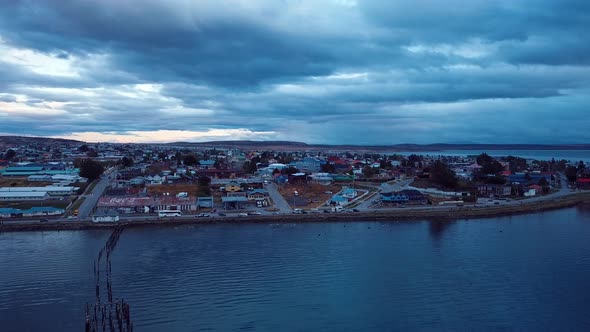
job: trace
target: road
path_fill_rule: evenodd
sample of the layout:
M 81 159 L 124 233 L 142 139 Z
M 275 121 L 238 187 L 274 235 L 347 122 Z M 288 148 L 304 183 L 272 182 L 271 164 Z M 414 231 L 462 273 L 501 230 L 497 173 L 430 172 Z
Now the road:
M 98 183 L 93 189 L 92 192 L 86 192 L 78 198 L 80 199 L 84 196 L 84 200 L 78 209 L 79 210 L 78 215 L 78 219 L 84 219 L 88 218 L 91 214 L 99 199 L 102 194 L 106 189 L 111 180 L 116 177 L 116 167 L 106 171 L 101 178 Z
M 270 183 L 266 185 L 266 187 L 273 202 L 273 206 L 278 209 L 282 213 L 291 213 L 292 211 L 291 207 L 289 205 L 285 199 L 279 192 L 275 183 Z

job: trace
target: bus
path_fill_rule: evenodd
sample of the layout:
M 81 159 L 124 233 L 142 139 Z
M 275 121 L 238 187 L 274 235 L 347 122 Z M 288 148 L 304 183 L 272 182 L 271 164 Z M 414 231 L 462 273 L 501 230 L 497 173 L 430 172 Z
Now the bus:
M 158 216 L 161 217 L 179 217 L 182 215 L 180 210 L 161 210 L 159 211 L 158 212 Z

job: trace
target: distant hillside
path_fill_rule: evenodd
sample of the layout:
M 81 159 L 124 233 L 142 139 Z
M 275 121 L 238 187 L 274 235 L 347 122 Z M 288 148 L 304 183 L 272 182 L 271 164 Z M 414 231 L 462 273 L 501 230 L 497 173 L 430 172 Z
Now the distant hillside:
M 53 144 L 83 144 L 84 142 L 73 140 L 53 138 L 41 137 L 12 136 L 0 136 L 0 145 L 10 145 L 8 146 L 14 145 L 18 146 L 19 145 L 42 144 L 50 145 Z
M 490 150 L 590 150 L 590 144 L 560 144 L 556 145 L 544 144 L 448 144 L 444 143 L 430 144 L 405 144 L 383 145 L 339 145 L 317 144 L 308 144 L 300 142 L 282 141 L 213 141 L 200 143 L 183 142 L 169 143 L 170 145 L 183 146 L 215 147 L 224 148 L 238 148 L 288 150 L 327 150 L 350 151 L 372 151 L 377 152 L 414 151 L 418 152 L 425 151 L 471 150 L 483 151 Z
M 167 143 L 173 145 L 195 145 L 218 146 L 279 146 L 308 146 L 308 144 L 300 142 L 284 141 L 262 141 L 240 140 L 234 141 L 220 141 L 198 142 L 181 142 Z
M 435 152 L 439 151 L 460 150 L 486 151 L 489 150 L 590 150 L 590 144 L 473 144 L 469 143 L 461 144 L 449 144 L 445 143 L 429 144 L 404 144 L 382 145 L 349 145 L 309 144 L 301 142 L 287 141 L 264 141 L 242 140 L 228 141 L 190 142 L 182 142 L 166 143 L 162 145 L 175 146 L 210 148 L 237 148 L 247 150 L 301 151 L 334 151 L 369 152 L 383 153 L 384 152 L 413 152 L 423 152 L 428 151 Z M 10 136 L 0 136 L 0 145 L 16 146 L 20 145 L 39 144 L 84 144 L 85 142 L 74 140 L 40 137 Z

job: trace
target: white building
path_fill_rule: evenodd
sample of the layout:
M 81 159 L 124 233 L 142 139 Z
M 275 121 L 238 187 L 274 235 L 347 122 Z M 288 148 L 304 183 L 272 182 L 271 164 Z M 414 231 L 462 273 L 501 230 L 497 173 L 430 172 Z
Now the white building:
M 71 186 L 46 186 L 44 187 L 0 187 L 0 193 L 5 192 L 43 192 L 47 193 L 52 196 L 65 196 L 75 194 L 79 188 Z
M 92 221 L 95 222 L 118 222 L 120 219 L 119 214 L 115 211 L 109 210 L 111 211 L 100 211 L 93 215 L 92 217 Z
M 37 200 L 45 200 L 49 198 L 49 194 L 46 192 L 20 192 L 15 191 L 11 192 L 0 192 L 0 201 L 16 201 Z

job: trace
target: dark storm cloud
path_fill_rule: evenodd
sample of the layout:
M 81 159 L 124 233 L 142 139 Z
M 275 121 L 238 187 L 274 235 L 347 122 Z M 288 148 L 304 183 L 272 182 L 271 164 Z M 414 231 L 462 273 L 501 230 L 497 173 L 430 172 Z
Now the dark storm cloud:
M 497 137 L 505 140 L 516 131 L 512 124 L 525 122 L 537 111 L 547 115 L 538 119 L 540 127 L 558 128 L 546 105 L 560 106 L 561 120 L 584 115 L 590 81 L 590 41 L 588 34 L 590 2 L 571 0 L 474 1 L 450 0 L 381 1 L 377 0 L 257 1 L 228 0 L 212 1 L 125 1 L 103 0 L 23 1 L 13 0 L 0 3 L 0 49 L 29 50 L 46 58 L 26 58 L 17 52 L 9 58 L 0 54 L 0 104 L 0 115 L 4 120 L 0 132 L 26 123 L 36 134 L 60 134 L 85 131 L 151 131 L 161 129 L 195 130 L 245 128 L 256 131 L 276 131 L 278 137 L 319 142 L 344 143 L 391 143 L 393 130 L 398 141 L 472 140 L 458 137 L 458 132 L 479 141 Z M 52 59 L 70 64 L 64 75 L 46 74 L 33 65 L 52 67 Z M 52 126 L 48 126 L 26 112 L 37 114 L 42 107 L 51 108 Z M 589 133 L 559 131 L 564 140 L 582 141 L 590 139 Z M 536 141 L 545 137 L 541 132 L 522 130 L 524 140 Z M 484 133 L 491 120 L 500 123 Z M 23 106 L 17 111 L 11 108 L 14 103 Z M 296 131 L 305 137 L 292 137 Z

